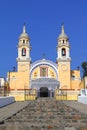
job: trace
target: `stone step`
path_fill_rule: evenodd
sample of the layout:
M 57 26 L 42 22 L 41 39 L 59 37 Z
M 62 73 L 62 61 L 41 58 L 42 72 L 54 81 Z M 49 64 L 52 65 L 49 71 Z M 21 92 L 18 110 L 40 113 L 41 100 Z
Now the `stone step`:
M 86 130 L 87 126 L 87 115 L 79 111 L 74 108 L 71 107 L 62 101 L 56 101 L 55 99 L 45 98 L 38 98 L 36 101 L 28 102 L 25 108 L 18 112 L 8 119 L 5 119 L 4 124 L 3 122 L 0 126 L 0 130 L 2 128 L 6 130 L 10 129 L 8 130 L 23 130 L 21 129 L 30 130 L 81 130 Z M 70 103 L 75 103 L 71 101 Z

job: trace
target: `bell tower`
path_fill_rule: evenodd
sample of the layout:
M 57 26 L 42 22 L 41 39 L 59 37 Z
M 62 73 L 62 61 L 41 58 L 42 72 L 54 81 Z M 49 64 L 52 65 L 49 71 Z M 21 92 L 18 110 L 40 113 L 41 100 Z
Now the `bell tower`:
M 60 89 L 70 89 L 70 62 L 71 64 L 70 49 L 69 38 L 68 37 L 65 33 L 64 30 L 64 26 L 62 25 L 61 33 L 58 38 L 57 53 L 57 57 L 58 71 L 58 79 L 60 82 Z
M 30 48 L 31 50 L 30 43 L 30 39 L 27 33 L 26 32 L 26 27 L 24 24 L 23 29 L 23 33 L 20 35 L 18 45 L 18 56 L 17 60 L 18 66 L 18 72 L 22 72 L 28 70 L 29 70 L 30 62 L 31 62 L 30 53 Z
M 20 82 L 21 89 L 23 85 L 23 89 L 26 85 L 26 88 L 29 88 L 30 81 L 29 77 L 30 79 L 30 66 L 31 62 L 30 53 L 31 48 L 30 43 L 30 39 L 27 33 L 26 32 L 26 27 L 24 24 L 23 29 L 23 31 L 19 38 L 18 47 L 17 45 L 18 49 L 18 56 L 16 60 L 17 60 L 18 69 L 18 73 Z

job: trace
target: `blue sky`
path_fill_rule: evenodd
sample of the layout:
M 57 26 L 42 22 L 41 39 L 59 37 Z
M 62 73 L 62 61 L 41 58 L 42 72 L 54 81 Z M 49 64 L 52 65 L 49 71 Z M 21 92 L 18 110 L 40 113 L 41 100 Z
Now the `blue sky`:
M 52 60 L 52 61 L 56 62 L 57 52 L 56 53 L 57 40 L 58 36 L 61 32 L 61 26 L 63 22 L 65 27 L 65 32 L 69 37 L 71 49 L 70 48 L 70 53 L 72 60 L 71 65 L 71 69 L 75 69 L 78 67 L 76 66 L 81 66 L 82 61 L 87 61 L 87 0 L 0 0 L 0 74 L 1 78 L 2 76 L 6 77 L 7 72 L 12 70 L 13 66 L 16 66 L 17 50 L 18 39 L 22 31 L 23 25 L 25 21 L 26 24 L 27 32 L 32 40 L 30 41 L 32 48 L 31 52 L 31 56 L 32 62 L 33 62 L 42 58 L 43 53 L 45 54 L 46 59 Z

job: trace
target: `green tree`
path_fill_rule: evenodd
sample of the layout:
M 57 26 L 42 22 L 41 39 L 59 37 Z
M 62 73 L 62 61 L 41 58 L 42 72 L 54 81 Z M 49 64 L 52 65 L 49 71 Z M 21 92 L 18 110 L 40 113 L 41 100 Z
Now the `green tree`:
M 81 63 L 83 64 L 81 66 L 83 70 L 83 79 L 86 75 L 87 77 L 87 62 L 86 61 Z

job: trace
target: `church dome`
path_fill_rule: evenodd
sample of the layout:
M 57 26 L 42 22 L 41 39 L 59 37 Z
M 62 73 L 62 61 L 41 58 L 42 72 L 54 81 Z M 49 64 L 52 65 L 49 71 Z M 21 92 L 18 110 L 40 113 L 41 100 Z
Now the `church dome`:
M 26 32 L 26 26 L 24 25 L 23 27 L 23 31 L 19 38 L 25 38 L 29 39 L 29 36 Z
M 63 39 L 61 38 L 68 39 L 68 37 L 65 33 L 64 30 L 64 26 L 62 26 L 62 30 L 60 36 L 59 34 L 58 39 Z
M 29 38 L 28 34 L 26 33 L 22 33 L 20 36 L 20 38 Z

